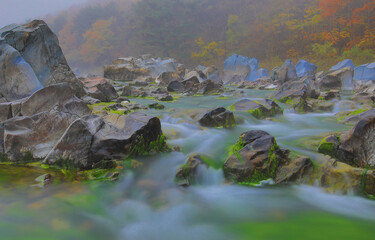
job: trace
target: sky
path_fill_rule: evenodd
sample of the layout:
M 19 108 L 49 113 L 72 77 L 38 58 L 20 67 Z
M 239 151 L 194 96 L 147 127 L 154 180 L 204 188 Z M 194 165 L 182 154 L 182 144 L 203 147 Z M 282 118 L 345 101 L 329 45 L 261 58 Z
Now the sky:
M 58 11 L 66 9 L 75 4 L 80 4 L 85 2 L 89 0 L 0 0 L 0 28 L 6 25 L 13 23 L 23 23 L 27 20 L 44 17 L 48 14 L 58 13 Z

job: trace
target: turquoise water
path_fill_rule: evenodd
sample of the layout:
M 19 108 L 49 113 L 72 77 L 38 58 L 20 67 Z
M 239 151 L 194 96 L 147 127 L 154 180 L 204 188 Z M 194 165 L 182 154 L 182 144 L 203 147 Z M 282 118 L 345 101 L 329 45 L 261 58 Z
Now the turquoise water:
M 36 186 L 35 178 L 50 171 L 39 168 L 16 167 L 7 165 L 0 165 L 0 239 L 122 239 L 126 240 L 181 239 L 217 240 L 228 239 L 374 239 L 375 202 L 355 195 L 340 195 L 330 194 L 315 186 L 299 185 L 276 187 L 252 188 L 227 184 L 220 169 L 210 169 L 200 174 L 199 185 L 187 188 L 178 187 L 174 182 L 174 175 L 177 168 L 185 162 L 190 153 L 199 153 L 208 156 L 219 166 L 223 164 L 227 157 L 229 147 L 236 142 L 241 133 L 253 129 L 262 129 L 275 136 L 279 145 L 310 156 L 314 159 L 321 157 L 305 141 L 325 133 L 346 130 L 348 126 L 338 124 L 332 119 L 333 113 L 319 113 L 298 115 L 288 110 L 281 116 L 272 121 L 258 120 L 247 114 L 236 114 L 237 119 L 241 119 L 238 126 L 232 129 L 209 129 L 200 127 L 191 116 L 197 115 L 197 109 L 207 109 L 220 106 L 227 107 L 244 97 L 252 99 L 270 95 L 267 91 L 246 90 L 242 97 L 225 99 L 218 99 L 214 96 L 196 97 L 183 97 L 172 103 L 161 103 L 166 106 L 166 110 L 147 110 L 146 113 L 160 117 L 163 130 L 171 146 L 180 146 L 181 152 L 166 153 L 137 159 L 143 166 L 131 171 L 124 171 L 120 180 L 114 183 L 86 183 L 65 181 L 57 172 L 51 172 L 56 178 L 56 183 L 45 189 Z M 133 99 L 139 103 L 148 104 L 155 101 L 147 99 Z

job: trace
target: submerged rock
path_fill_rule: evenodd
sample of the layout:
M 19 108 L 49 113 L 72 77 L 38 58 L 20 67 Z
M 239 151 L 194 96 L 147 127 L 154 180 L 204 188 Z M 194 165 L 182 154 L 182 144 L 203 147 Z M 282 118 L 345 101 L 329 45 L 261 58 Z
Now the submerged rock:
M 204 113 L 199 117 L 199 122 L 202 126 L 207 127 L 221 127 L 228 128 L 232 127 L 236 125 L 236 123 L 233 112 L 229 111 L 222 107 L 217 108 Z
M 197 154 L 193 154 L 188 157 L 188 161 L 176 171 L 175 178 L 176 181 L 178 185 L 183 186 L 189 186 L 198 182 L 198 180 L 200 173 L 200 168 L 208 168 L 207 164 L 203 161 L 201 155 Z
M 231 109 L 241 112 L 248 112 L 254 116 L 256 118 L 261 119 L 269 117 L 272 117 L 279 114 L 283 114 L 283 111 L 279 105 L 278 105 L 273 101 L 269 99 L 254 100 L 254 101 L 246 99 L 244 99 L 237 102 L 231 106 Z

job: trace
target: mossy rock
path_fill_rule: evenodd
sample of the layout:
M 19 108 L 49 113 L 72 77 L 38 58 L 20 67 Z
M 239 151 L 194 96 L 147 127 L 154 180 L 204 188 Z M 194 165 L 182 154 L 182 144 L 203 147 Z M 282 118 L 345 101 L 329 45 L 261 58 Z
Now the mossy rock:
M 335 135 L 330 135 L 322 140 L 319 145 L 318 150 L 318 152 L 332 157 L 335 158 L 337 158 L 338 154 L 339 138 Z
M 243 99 L 230 106 L 228 109 L 232 111 L 245 112 L 247 112 L 254 116 L 254 117 L 258 119 L 262 119 L 275 116 L 279 114 L 283 114 L 283 112 L 282 108 L 273 101 L 269 99 L 254 100 L 254 101 L 246 99 Z

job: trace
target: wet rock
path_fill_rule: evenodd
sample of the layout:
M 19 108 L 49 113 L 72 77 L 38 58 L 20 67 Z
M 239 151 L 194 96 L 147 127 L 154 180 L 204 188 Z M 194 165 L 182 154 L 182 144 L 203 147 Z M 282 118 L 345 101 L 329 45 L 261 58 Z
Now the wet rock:
M 156 79 L 156 83 L 160 83 L 159 84 L 164 86 L 168 86 L 169 84 L 170 83 L 175 81 L 180 82 L 182 81 L 182 78 L 175 72 L 164 72 Z
M 281 85 L 279 89 L 274 93 L 273 97 L 277 100 L 281 102 L 286 102 L 295 99 L 298 103 L 301 99 L 312 98 L 317 98 L 319 95 L 316 90 L 314 82 L 311 78 L 307 77 L 304 77 L 299 80 L 291 81 L 285 83 Z
M 204 113 L 200 116 L 199 122 L 201 126 L 208 127 L 221 127 L 228 128 L 232 127 L 236 125 L 236 123 L 233 112 L 229 111 L 222 107 L 217 108 Z
M 206 76 L 202 71 L 198 70 L 192 70 L 194 71 L 190 71 L 185 74 L 184 78 L 185 80 L 192 79 L 193 79 L 193 78 L 198 80 L 198 83 L 205 81 Z
M 311 159 L 306 157 L 299 157 L 288 164 L 280 167 L 277 172 L 275 179 L 276 184 L 293 182 L 297 182 L 303 178 L 309 169 L 313 166 L 312 163 Z
M 321 92 L 319 98 L 320 99 L 325 100 L 340 99 L 340 91 L 338 90 L 332 90 L 325 92 Z
M 290 81 L 298 80 L 298 77 L 296 72 L 296 68 L 292 61 L 289 58 L 280 68 L 274 69 L 274 72 L 270 75 L 274 76 L 274 80 L 279 81 L 282 83 L 284 83 Z
M 93 78 L 86 77 L 88 78 L 81 78 L 80 80 L 83 85 L 87 95 L 93 98 L 98 99 L 103 102 L 110 102 L 119 97 L 115 89 L 109 82 L 107 79 L 96 77 L 91 77 Z
M 43 159 L 48 154 L 70 125 L 76 118 L 71 114 L 54 111 L 46 112 L 39 113 L 30 117 L 15 117 L 4 122 L 4 149 L 6 154 L 10 161 L 15 162 L 25 162 L 37 159 Z
M 233 147 L 231 151 L 233 153 L 226 161 L 223 167 L 224 173 L 226 177 L 237 182 L 252 182 L 256 183 L 276 176 L 276 172 L 280 165 L 284 162 L 286 157 L 277 144 L 275 138 L 266 132 L 258 130 L 254 130 L 243 133 L 240 137 L 237 143 Z
M 333 109 L 335 104 L 332 102 L 319 99 L 306 99 L 301 101 L 294 106 L 295 111 L 298 112 L 302 113 L 303 112 L 331 112 Z
M 184 91 L 185 90 L 185 86 L 179 81 L 173 80 L 175 81 L 170 82 L 167 87 L 168 92 L 180 92 L 180 93 Z
M 317 70 L 317 66 L 308 62 L 304 60 L 301 60 L 297 63 L 296 68 L 296 72 L 298 77 L 313 76 L 315 76 L 315 74 Z
M 375 148 L 373 143 L 375 142 L 375 117 L 367 117 L 362 119 L 349 131 L 343 134 L 340 139 L 339 154 L 339 159 L 344 162 L 353 166 L 360 167 L 364 167 L 368 166 L 375 169 Z
M 2 73 L 0 76 L 0 96 L 2 96 L 8 101 L 12 101 L 23 98 L 29 96 L 36 91 L 42 88 L 43 86 L 38 79 L 30 65 L 26 62 L 18 51 L 12 47 L 6 44 L 0 44 L 0 69 L 2 69 Z
M 198 88 L 198 92 L 196 93 L 206 95 L 211 94 L 222 93 L 223 91 L 222 84 L 215 82 L 211 80 L 207 80 L 199 84 Z
M 133 86 L 125 86 L 122 91 L 121 96 L 130 97 L 146 97 L 148 94 L 143 90 L 139 88 L 131 87 Z
M 365 93 L 358 93 L 354 95 L 349 99 L 360 105 L 362 105 L 368 108 L 372 108 L 374 106 L 375 100 L 375 96 L 373 94 Z
M 90 160 L 90 149 L 93 136 L 86 126 L 85 122 L 79 118 L 71 124 L 60 139 L 46 157 L 43 162 L 49 165 L 54 165 L 67 168 L 91 169 L 93 164 Z
M 185 165 L 181 166 L 176 172 L 175 176 L 177 184 L 181 186 L 189 186 L 196 183 L 199 177 L 200 172 L 200 168 L 208 168 L 207 164 L 203 161 L 201 155 L 197 154 L 193 154 L 188 157 L 188 160 Z
M 47 86 L 64 82 L 68 82 L 78 97 L 85 95 L 82 86 L 68 65 L 64 55 L 59 45 L 58 38 L 51 30 L 44 21 L 39 20 L 35 20 L 31 22 L 23 25 L 13 24 L 0 29 L 0 34 L 4 39 L 6 43 L 10 45 L 20 53 L 22 57 L 32 68 L 37 78 L 43 86 Z
M 272 117 L 279 114 L 283 114 L 283 110 L 273 101 L 269 99 L 254 100 L 254 101 L 246 99 L 244 99 L 237 102 L 231 106 L 235 111 L 244 112 L 248 112 L 258 119 L 264 119 L 262 118 Z
M 342 113 L 340 113 L 334 116 L 338 117 L 338 121 L 341 122 L 349 124 L 353 124 L 357 123 L 360 119 L 363 119 L 369 117 L 375 117 L 375 109 L 366 110 L 362 109 L 358 109 L 360 110 L 350 111 L 346 111 Z
M 121 159 L 128 155 L 141 155 L 152 150 L 151 148 L 157 147 L 159 151 L 165 144 L 163 141 L 160 121 L 157 117 L 153 117 L 137 112 L 135 112 L 125 116 L 111 115 L 105 117 L 106 124 L 94 135 L 93 142 L 91 146 L 91 151 L 93 155 L 93 161 L 96 162 L 105 159 Z
M 340 90 L 352 90 L 353 88 L 353 70 L 349 67 L 345 67 L 347 68 L 342 68 L 339 70 L 330 72 L 321 78 L 317 80 L 317 83 L 319 87 L 322 91 L 328 91 L 333 89 Z
M 336 157 L 338 156 L 339 140 L 339 138 L 335 135 L 330 135 L 322 140 L 319 145 L 318 150 L 318 152 L 329 156 Z

